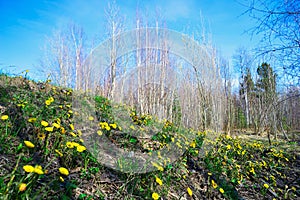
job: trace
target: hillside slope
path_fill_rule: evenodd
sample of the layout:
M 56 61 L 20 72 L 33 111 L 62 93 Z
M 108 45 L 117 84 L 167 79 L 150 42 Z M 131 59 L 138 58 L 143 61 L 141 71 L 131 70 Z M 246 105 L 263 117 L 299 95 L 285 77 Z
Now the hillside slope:
M 96 116 L 86 116 L 90 126 L 84 128 L 96 127 L 94 137 L 107 137 L 112 145 L 129 152 L 133 151 L 146 155 L 154 155 L 173 144 L 180 149 L 180 157 L 173 162 L 153 164 L 155 170 L 140 174 L 132 172 L 127 174 L 104 165 L 86 145 L 87 134 L 82 127 L 76 127 L 74 121 L 79 111 L 73 109 L 74 91 L 52 85 L 48 83 L 36 83 L 23 77 L 11 77 L 1 74 L 0 82 L 0 199 L 173 199 L 298 199 L 300 195 L 299 154 L 296 143 L 275 142 L 274 146 L 269 146 L 262 141 L 234 138 L 221 134 L 215 141 L 204 140 L 205 144 L 209 144 L 212 148 L 203 150 L 203 138 L 209 135 L 216 134 L 211 131 L 200 132 L 180 127 L 167 120 L 159 121 L 154 116 L 138 114 L 133 108 L 117 105 L 100 96 L 90 97 L 95 102 Z M 143 137 L 131 136 L 133 132 L 142 134 Z M 286 150 L 281 149 L 282 144 L 291 147 Z M 188 134 L 194 135 L 190 141 Z M 126 123 L 121 119 L 127 119 Z

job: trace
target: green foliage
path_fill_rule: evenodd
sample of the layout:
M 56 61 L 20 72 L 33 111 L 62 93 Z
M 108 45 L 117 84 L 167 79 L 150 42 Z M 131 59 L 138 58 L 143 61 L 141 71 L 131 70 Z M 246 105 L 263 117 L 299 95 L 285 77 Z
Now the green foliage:
M 248 127 L 247 126 L 247 124 L 245 114 L 240 107 L 237 107 L 236 110 L 236 122 L 237 126 L 236 128 L 240 129 Z
M 180 125 L 181 125 L 181 121 L 182 115 L 181 108 L 179 100 L 177 96 L 176 95 L 173 101 L 172 112 L 172 120 L 175 124 Z
M 223 135 L 215 141 L 216 148 L 209 151 L 204 159 L 205 165 L 214 176 L 213 177 L 214 181 L 220 185 L 219 187 L 227 188 L 225 196 L 231 199 L 236 199 L 233 189 L 239 185 L 243 184 L 246 185 L 250 180 L 252 185 L 257 185 L 265 196 L 266 186 L 264 183 L 271 187 L 274 192 L 278 194 L 278 196 L 282 196 L 284 187 L 278 187 L 277 183 L 289 179 L 285 174 L 288 173 L 286 166 L 288 165 L 289 161 L 295 158 L 281 150 L 278 150 L 273 147 L 266 147 L 262 142 L 253 142 L 243 141 L 239 139 L 234 139 L 229 136 Z
M 95 96 L 94 101 L 95 99 L 95 106 L 97 111 L 96 113 L 98 120 L 99 121 L 108 120 L 112 120 L 113 116 L 112 115 L 112 107 L 110 101 L 108 99 L 101 96 Z
M 258 92 L 262 92 L 267 95 L 271 95 L 275 93 L 276 91 L 276 75 L 273 71 L 272 67 L 267 63 L 262 63 L 257 69 L 257 73 L 259 77 L 259 78 L 256 84 L 256 88 Z

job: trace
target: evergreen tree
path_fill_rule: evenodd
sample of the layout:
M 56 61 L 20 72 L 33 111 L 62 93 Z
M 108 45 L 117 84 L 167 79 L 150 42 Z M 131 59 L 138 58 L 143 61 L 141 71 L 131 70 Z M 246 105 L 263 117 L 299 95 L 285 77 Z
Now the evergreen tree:
M 257 73 L 259 77 L 256 86 L 259 92 L 261 92 L 265 94 L 266 95 L 271 96 L 269 95 L 273 96 L 273 95 L 276 91 L 276 75 L 270 65 L 271 64 L 266 63 L 262 63 L 257 69 Z
M 267 130 L 269 141 L 271 143 L 270 137 L 270 133 L 275 134 L 275 138 L 277 137 L 276 133 L 277 127 L 276 111 L 275 106 L 277 101 L 276 86 L 276 75 L 273 70 L 270 64 L 264 62 L 257 68 L 257 72 L 258 78 L 256 85 L 256 104 L 257 110 L 256 115 L 256 129 L 259 133 L 264 130 Z

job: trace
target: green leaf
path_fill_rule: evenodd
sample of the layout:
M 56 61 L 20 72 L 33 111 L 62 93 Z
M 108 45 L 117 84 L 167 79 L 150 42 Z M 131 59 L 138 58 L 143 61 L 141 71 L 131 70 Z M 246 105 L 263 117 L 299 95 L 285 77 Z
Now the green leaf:
M 22 148 L 23 147 L 23 143 L 20 143 L 17 148 L 17 152 L 19 152 Z
M 130 138 L 130 143 L 135 143 L 133 144 L 137 143 L 137 139 L 133 138 Z
M 79 195 L 78 199 L 83 199 L 88 195 L 83 193 Z
M 172 169 L 174 167 L 170 164 L 168 164 L 167 167 L 167 169 Z

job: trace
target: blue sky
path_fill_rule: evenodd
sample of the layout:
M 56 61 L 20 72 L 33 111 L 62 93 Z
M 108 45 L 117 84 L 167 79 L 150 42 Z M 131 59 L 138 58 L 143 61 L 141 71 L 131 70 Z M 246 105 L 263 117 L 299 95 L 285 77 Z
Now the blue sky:
M 43 53 L 43 47 L 46 41 L 46 37 L 51 35 L 55 29 L 61 29 L 72 22 L 82 26 L 89 39 L 99 36 L 104 39 L 105 16 L 104 11 L 107 5 L 108 0 L 13 0 L 0 0 L 0 68 L 14 73 L 18 73 L 28 68 L 34 74 L 36 70 Z M 121 14 L 125 16 L 126 21 L 133 24 L 135 20 L 137 4 L 141 7 L 141 11 L 150 18 L 155 17 L 155 10 L 159 9 L 167 24 L 167 28 L 174 29 L 180 32 L 186 32 L 197 29 L 200 25 L 200 12 L 203 17 L 207 28 L 211 34 L 213 43 L 225 58 L 231 59 L 234 52 L 239 46 L 245 46 L 251 49 L 255 45 L 257 40 L 252 41 L 250 35 L 244 32 L 255 25 L 253 20 L 246 15 L 240 16 L 247 9 L 236 2 L 241 0 L 136 0 L 129 0 L 125 1 L 117 0 Z M 6 68 L 9 66 L 17 66 L 13 68 Z

